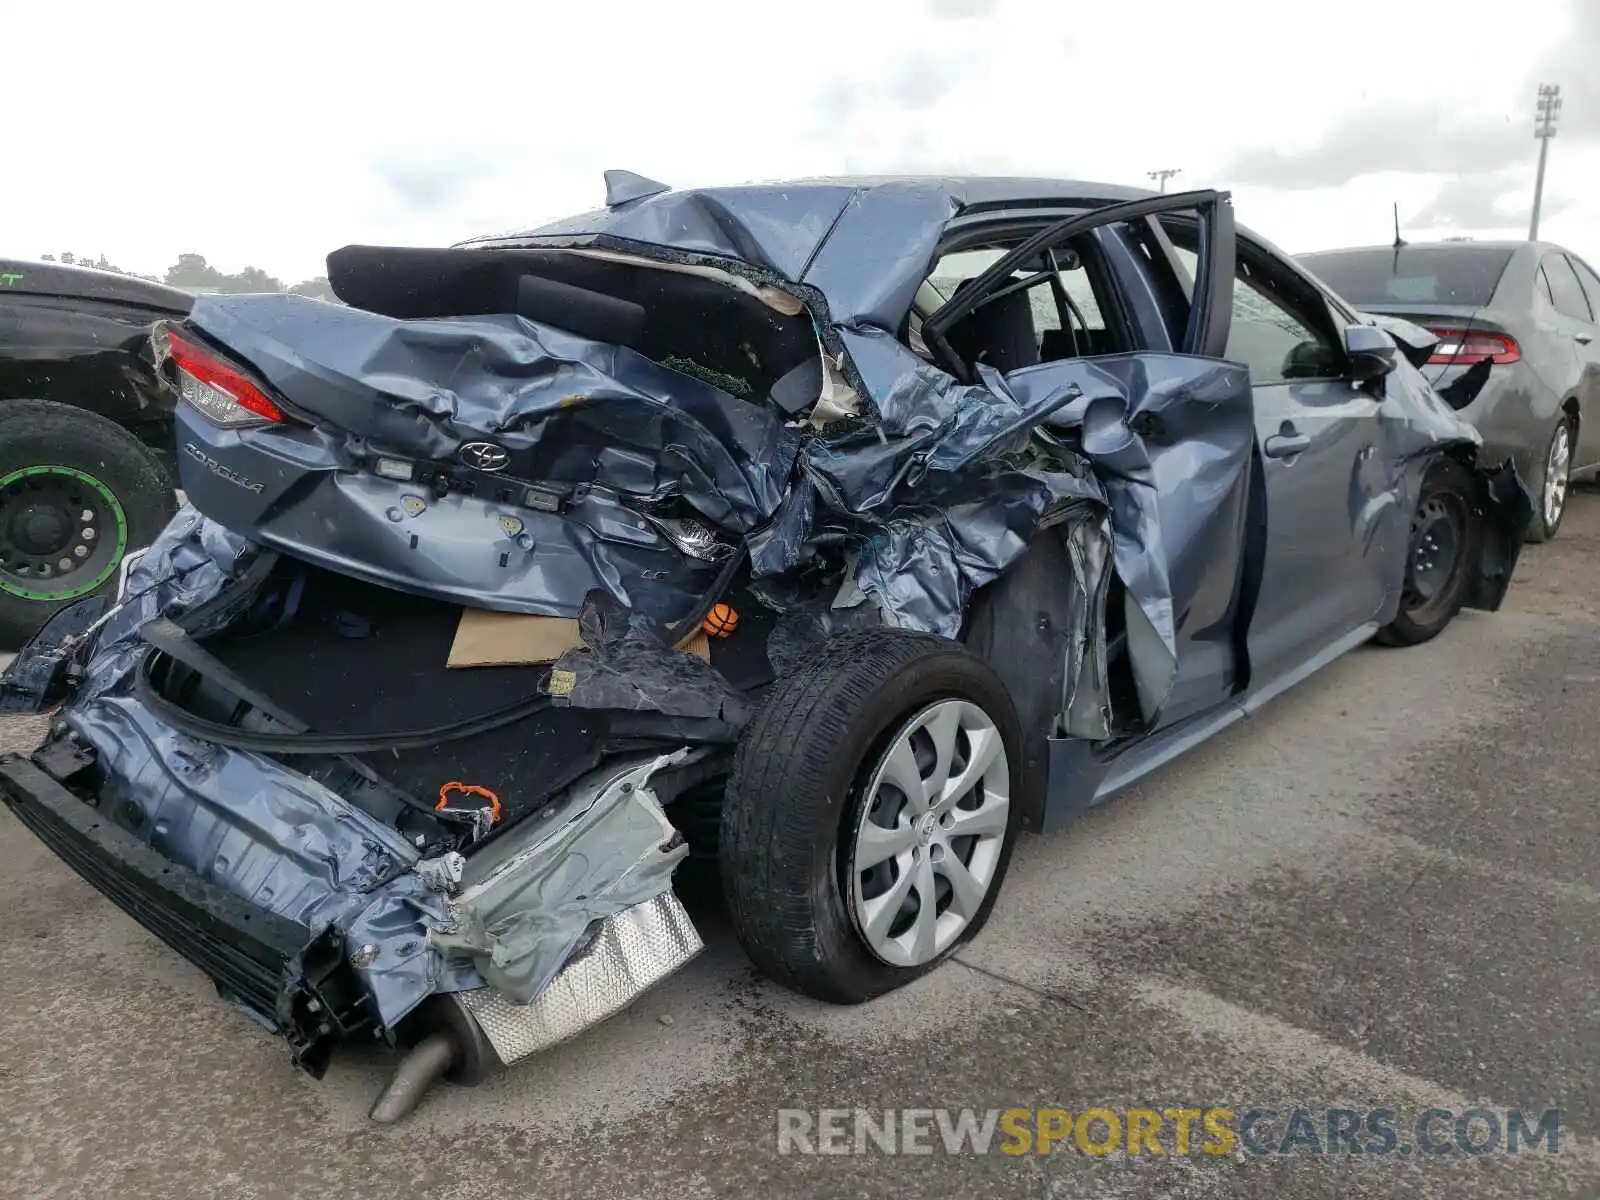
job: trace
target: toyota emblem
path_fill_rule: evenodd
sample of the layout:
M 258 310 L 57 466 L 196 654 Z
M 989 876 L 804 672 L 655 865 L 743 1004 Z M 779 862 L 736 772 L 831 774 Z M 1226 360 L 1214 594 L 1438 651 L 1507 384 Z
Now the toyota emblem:
M 509 452 L 503 447 L 495 443 L 483 441 L 476 441 L 463 444 L 458 453 L 459 459 L 467 466 L 486 472 L 497 472 L 506 468 L 510 460 Z

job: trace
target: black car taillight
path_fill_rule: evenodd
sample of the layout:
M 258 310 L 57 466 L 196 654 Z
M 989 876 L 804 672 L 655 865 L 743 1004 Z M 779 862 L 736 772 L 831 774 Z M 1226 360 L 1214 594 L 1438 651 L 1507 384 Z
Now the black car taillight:
M 283 422 L 284 414 L 262 387 L 220 356 L 168 326 L 156 335 L 166 337 L 165 355 L 174 367 L 175 381 L 182 399 L 213 423 L 224 427 Z
M 1520 360 L 1520 348 L 1515 339 L 1507 335 L 1442 328 L 1430 328 L 1440 340 L 1428 360 L 1429 365 L 1473 364 L 1486 358 L 1496 365 L 1515 363 Z

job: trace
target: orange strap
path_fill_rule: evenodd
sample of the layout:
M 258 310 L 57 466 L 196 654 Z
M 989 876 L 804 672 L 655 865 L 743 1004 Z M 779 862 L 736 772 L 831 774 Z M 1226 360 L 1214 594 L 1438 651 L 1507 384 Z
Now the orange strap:
M 449 805 L 449 795 L 453 792 L 484 797 L 490 802 L 491 825 L 499 823 L 502 813 L 501 801 L 495 792 L 488 788 L 456 781 L 452 781 L 441 785 L 436 811 L 448 809 Z

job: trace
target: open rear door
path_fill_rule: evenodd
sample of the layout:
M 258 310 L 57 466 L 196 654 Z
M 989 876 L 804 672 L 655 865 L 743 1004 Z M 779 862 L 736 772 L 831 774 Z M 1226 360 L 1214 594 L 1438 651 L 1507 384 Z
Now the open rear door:
M 1112 589 L 1102 625 L 1111 658 L 1107 707 L 1117 704 L 1118 672 L 1138 711 L 1111 719 L 1109 740 L 1171 724 L 1222 704 L 1248 684 L 1248 650 L 1239 632 L 1247 626 L 1257 568 L 1248 552 L 1253 490 L 1259 487 L 1250 381 L 1244 367 L 1221 360 L 1229 333 L 1234 272 L 1234 224 L 1226 193 L 1197 191 L 1104 206 L 1045 226 L 995 262 L 922 324 L 922 337 L 941 365 L 966 382 L 1007 389 L 1026 407 L 1039 394 L 1074 386 L 1080 397 L 1050 418 L 1046 429 L 1087 456 L 1110 501 L 1115 568 L 1122 587 Z M 961 321 L 1019 292 L 1046 286 L 1063 299 L 1062 323 L 1071 322 L 1065 290 L 1051 277 L 1060 261 L 1078 258 L 1080 250 L 1100 260 L 1101 306 L 1119 312 L 1121 353 L 1056 358 L 1010 371 L 1003 376 L 957 353 Z M 1173 269 L 1172 249 L 1155 218 L 1168 212 L 1192 214 L 1200 224 L 1202 249 L 1194 277 Z M 1152 318 L 1151 296 L 1164 298 L 1160 315 Z M 1068 727 L 1067 733 L 1095 737 L 1090 729 Z M 1030 306 L 1011 303 L 1024 321 Z

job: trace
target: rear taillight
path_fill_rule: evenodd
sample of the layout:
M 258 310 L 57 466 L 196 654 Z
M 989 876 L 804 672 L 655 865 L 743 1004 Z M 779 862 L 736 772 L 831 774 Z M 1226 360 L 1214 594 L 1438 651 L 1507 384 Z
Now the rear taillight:
M 167 326 L 165 333 L 167 341 L 166 354 L 175 369 L 176 381 L 181 398 L 215 424 L 226 427 L 284 421 L 283 411 L 266 394 L 261 387 L 216 354 Z
M 1428 361 L 1430 365 L 1446 365 L 1451 364 L 1472 365 L 1486 358 L 1498 365 L 1514 363 L 1520 360 L 1520 349 L 1515 339 L 1506 335 L 1442 328 L 1433 328 L 1429 330 L 1440 339 Z

